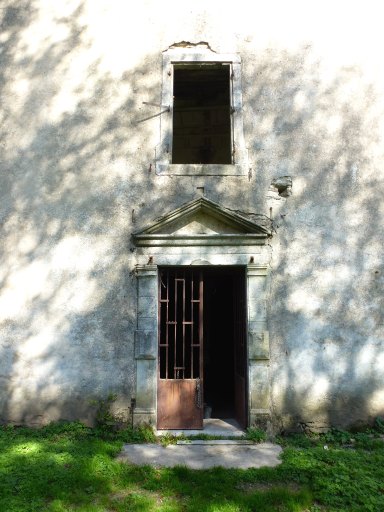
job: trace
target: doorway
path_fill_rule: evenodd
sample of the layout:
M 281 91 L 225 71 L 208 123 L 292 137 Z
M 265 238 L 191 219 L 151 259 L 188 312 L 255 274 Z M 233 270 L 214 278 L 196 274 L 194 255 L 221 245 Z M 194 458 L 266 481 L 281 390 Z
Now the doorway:
M 159 269 L 159 308 L 158 397 L 158 429 L 203 429 L 203 418 L 235 419 L 243 428 L 247 426 L 246 342 L 246 311 L 245 268 L 236 266 L 223 266 L 219 267 L 163 267 Z

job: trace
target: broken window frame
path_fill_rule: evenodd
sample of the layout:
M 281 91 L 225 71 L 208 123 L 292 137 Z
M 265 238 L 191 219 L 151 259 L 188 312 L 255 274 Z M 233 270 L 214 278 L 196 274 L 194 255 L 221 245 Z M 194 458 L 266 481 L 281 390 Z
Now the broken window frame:
M 241 81 L 241 60 L 239 55 L 233 54 L 218 54 L 209 50 L 204 50 L 193 48 L 172 48 L 163 53 L 162 99 L 161 104 L 162 113 L 160 117 L 160 143 L 156 151 L 156 174 L 161 175 L 210 175 L 215 176 L 248 175 L 248 162 L 244 139 L 243 124 L 243 115 Z M 231 90 L 230 99 L 231 116 L 232 164 L 191 164 L 187 163 L 177 164 L 172 164 L 173 118 L 173 102 L 174 68 L 183 64 L 226 64 L 230 65 Z

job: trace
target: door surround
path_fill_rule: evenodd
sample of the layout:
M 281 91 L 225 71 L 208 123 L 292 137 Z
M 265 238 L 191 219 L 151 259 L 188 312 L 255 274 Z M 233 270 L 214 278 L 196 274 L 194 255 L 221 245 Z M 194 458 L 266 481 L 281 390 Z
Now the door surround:
M 135 333 L 135 397 L 136 404 L 133 414 L 134 424 L 149 423 L 156 427 L 157 419 L 158 312 L 158 267 L 171 266 L 245 266 L 246 276 L 247 336 L 248 426 L 264 423 L 270 417 L 269 346 L 269 334 L 267 328 L 267 307 L 268 264 L 270 257 L 270 247 L 266 244 L 269 234 L 266 229 L 204 198 L 183 205 L 183 206 L 133 236 L 137 249 L 138 264 L 135 269 L 137 281 L 137 321 Z M 199 222 L 199 234 L 190 233 Z M 208 233 L 200 233 L 206 225 Z M 213 233 L 212 226 L 217 226 Z

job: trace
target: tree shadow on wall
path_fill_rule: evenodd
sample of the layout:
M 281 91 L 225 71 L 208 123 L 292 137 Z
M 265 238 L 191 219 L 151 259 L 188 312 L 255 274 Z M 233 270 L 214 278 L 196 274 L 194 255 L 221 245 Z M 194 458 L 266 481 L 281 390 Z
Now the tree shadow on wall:
M 159 127 L 160 116 L 143 121 L 150 113 L 142 101 L 160 102 L 161 52 L 148 56 L 116 77 L 103 69 L 102 60 L 91 55 L 92 42 L 83 18 L 84 4 L 80 2 L 74 12 L 51 20 L 56 36 L 36 38 L 41 13 L 36 2 L 13 2 L 3 7 L 3 50 L 1 54 L 0 86 L 5 105 L 0 132 L 2 144 L 0 221 L 2 225 L 2 243 L 0 248 L 1 374 L 0 418 L 29 423 L 58 419 L 90 419 L 89 398 L 116 391 L 129 401 L 133 387 L 133 341 L 136 313 L 135 281 L 132 272 L 136 259 L 130 240 L 139 211 L 142 225 L 163 212 L 192 198 L 190 182 L 155 176 L 152 165 L 154 156 L 153 124 Z M 370 145 L 377 143 L 374 90 L 358 80 L 358 70 L 343 69 L 325 86 L 307 48 L 294 53 L 266 51 L 250 70 L 245 64 L 245 128 L 254 130 L 255 138 L 249 149 L 256 173 L 246 187 L 261 213 L 267 210 L 265 198 L 271 179 L 281 174 L 294 175 L 294 195 L 285 203 L 284 217 L 275 220 L 277 232 L 274 241 L 269 315 L 272 345 L 272 374 L 274 407 L 301 422 L 304 410 L 319 396 L 314 412 L 330 421 L 343 423 L 346 409 L 351 420 L 369 414 L 369 405 L 380 382 L 379 358 L 382 353 L 382 266 L 377 265 L 378 241 L 383 230 L 372 207 L 382 198 Z M 218 178 L 211 190 L 214 200 L 233 207 L 244 203 L 244 180 L 230 179 L 237 184 L 229 189 L 224 178 Z M 355 103 L 345 99 L 349 83 L 356 84 L 361 97 Z
M 253 153 L 259 173 L 256 179 L 265 182 L 278 175 L 291 175 L 293 180 L 293 193 L 274 220 L 276 234 L 272 243 L 273 253 L 269 316 L 272 345 L 272 407 L 282 417 L 282 425 L 310 424 L 319 427 L 328 425 L 349 426 L 372 421 L 375 414 L 384 413 L 382 398 L 384 340 L 383 323 L 383 298 L 384 266 L 380 255 L 384 229 L 379 209 L 383 192 L 380 167 L 381 158 L 378 100 L 374 86 L 366 81 L 361 70 L 356 67 L 338 69 L 330 79 L 322 75 L 324 63 L 314 61 L 311 47 L 296 53 L 265 51 L 254 71 L 255 81 L 248 85 L 256 134 Z
M 135 225 L 134 211 L 140 209 L 148 215 L 163 208 L 163 199 L 152 193 L 154 176 L 149 172 L 154 150 L 147 142 L 158 118 L 139 123 L 148 114 L 141 101 L 160 97 L 160 86 L 152 77 L 153 70 L 158 68 L 160 77 L 161 55 L 149 56 L 138 66 L 124 71 L 118 78 L 102 70 L 101 62 L 92 56 L 90 36 L 82 19 L 83 2 L 70 15 L 51 19 L 52 30 L 60 32 L 61 38 L 49 33 L 37 43 L 34 38 L 41 16 L 36 2 L 19 2 L 7 5 L 2 11 L 4 32 L 0 85 L 7 106 L 3 113 L 1 135 L 3 154 L 1 165 L 0 216 L 2 227 L 0 258 L 1 343 L 0 347 L 1 375 L 0 418 L 23 423 L 37 423 L 48 420 L 81 418 L 87 420 L 92 416 L 88 400 L 115 391 L 126 398 L 122 407 L 128 407 L 133 385 L 133 340 L 136 312 L 135 282 L 132 273 L 135 261 L 130 237 Z M 83 51 L 82 67 L 75 73 L 74 68 Z M 169 182 L 166 193 L 176 193 L 174 184 Z

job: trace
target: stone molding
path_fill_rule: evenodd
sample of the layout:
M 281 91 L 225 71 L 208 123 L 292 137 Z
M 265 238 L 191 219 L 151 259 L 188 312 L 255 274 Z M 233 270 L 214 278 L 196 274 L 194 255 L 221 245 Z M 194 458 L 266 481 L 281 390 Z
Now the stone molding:
M 207 48 L 196 47 L 188 48 L 175 47 L 166 50 L 163 54 L 162 95 L 160 107 L 161 111 L 160 122 L 160 143 L 156 152 L 156 174 L 163 175 L 226 176 L 247 175 L 249 171 L 248 156 L 244 138 L 241 78 L 241 57 L 237 54 L 219 54 Z M 233 164 L 220 165 L 216 164 L 172 164 L 172 141 L 173 91 L 173 77 L 174 65 L 208 63 L 225 63 L 231 65 L 231 89 L 232 133 L 234 160 Z
M 136 404 L 133 415 L 135 424 L 144 423 L 156 424 L 156 400 L 157 378 L 157 265 L 139 265 L 136 267 L 137 287 L 137 328 L 135 332 L 136 388 Z
M 173 226 L 175 221 L 186 218 L 203 209 L 207 216 L 211 215 L 233 229 L 234 233 L 207 235 L 207 238 L 200 238 L 197 245 L 201 247 L 199 265 L 205 266 L 224 264 L 220 248 L 216 254 L 213 247 L 208 247 L 207 241 L 210 236 L 221 236 L 230 240 L 240 233 L 244 237 L 254 234 L 260 236 L 260 244 L 264 245 L 270 235 L 266 229 L 239 215 L 235 214 L 205 198 L 199 199 L 186 204 L 161 218 L 132 237 L 139 249 L 138 255 L 151 264 L 136 266 L 137 287 L 137 327 L 135 335 L 136 385 L 136 408 L 134 412 L 134 423 L 144 422 L 156 424 L 157 399 L 158 321 L 158 266 L 170 265 L 175 247 L 183 248 L 177 256 L 178 265 L 187 266 L 196 261 L 196 248 L 187 236 L 173 239 L 172 247 L 165 247 L 154 256 L 152 250 L 163 231 Z M 247 318 L 248 402 L 248 425 L 255 425 L 270 414 L 269 335 L 267 328 L 266 295 L 267 287 L 268 265 L 265 261 L 265 252 L 255 252 L 255 243 L 239 247 L 233 246 L 226 252 L 225 265 L 242 265 L 246 272 Z M 147 237 L 144 244 L 143 234 Z M 166 235 L 172 237 L 172 232 Z
M 132 235 L 134 243 L 138 246 L 172 246 L 176 247 L 197 246 L 248 246 L 265 245 L 266 240 L 271 234 L 266 228 L 239 214 L 229 211 L 218 204 L 206 198 L 202 197 L 187 203 L 160 218 L 148 226 Z M 200 214 L 226 225 L 232 229 L 230 233 L 187 234 L 168 233 L 167 230 L 178 223 L 187 222 Z M 262 271 L 262 267 L 255 265 L 249 266 L 253 273 Z

